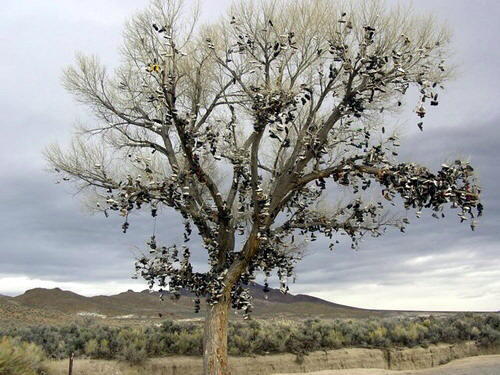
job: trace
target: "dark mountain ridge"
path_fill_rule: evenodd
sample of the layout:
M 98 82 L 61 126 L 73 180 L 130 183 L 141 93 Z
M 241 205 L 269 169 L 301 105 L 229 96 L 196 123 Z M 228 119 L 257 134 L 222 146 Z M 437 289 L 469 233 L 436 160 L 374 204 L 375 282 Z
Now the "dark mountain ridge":
M 35 288 L 10 299 L 24 306 L 37 309 L 55 310 L 66 314 L 81 315 L 100 315 L 112 318 L 131 318 L 146 319 L 163 317 L 175 319 L 203 317 L 204 313 L 204 305 L 200 314 L 194 314 L 193 295 L 185 291 L 180 291 L 181 297 L 177 300 L 166 297 L 161 301 L 160 293 L 147 290 L 140 292 L 128 291 L 109 296 L 103 295 L 88 297 L 58 288 L 51 289 Z M 362 317 L 380 315 L 382 311 L 366 310 L 338 304 L 304 294 L 282 294 L 278 289 L 270 288 L 267 293 L 263 291 L 264 287 L 256 283 L 252 283 L 248 286 L 253 297 L 254 310 L 252 315 L 258 317 L 310 318 L 314 317 L 329 318 Z

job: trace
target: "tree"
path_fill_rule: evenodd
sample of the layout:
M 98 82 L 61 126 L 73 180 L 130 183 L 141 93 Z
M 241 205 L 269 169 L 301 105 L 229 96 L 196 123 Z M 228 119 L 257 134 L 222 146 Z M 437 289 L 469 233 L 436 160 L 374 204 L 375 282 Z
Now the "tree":
M 114 210 L 124 217 L 123 232 L 129 227 L 129 212 L 145 208 L 154 218 L 162 207 L 170 207 L 184 218 L 185 244 L 164 246 L 153 236 L 148 240 L 149 253 L 136 261 L 137 272 L 150 283 L 175 294 L 183 287 L 195 293 L 197 311 L 202 297 L 208 302 L 204 343 L 204 374 L 228 374 L 227 353 L 227 325 L 230 306 L 250 313 L 251 301 L 246 286 L 258 272 L 277 272 L 283 293 L 287 291 L 287 280 L 301 254 L 296 251 L 295 235 L 311 240 L 322 234 L 335 246 L 341 234 L 347 235 L 355 248 L 363 235 L 381 236 L 390 225 L 404 231 L 408 218 L 390 215 L 388 207 L 400 205 L 409 210 L 429 209 L 435 217 L 444 216 L 444 207 L 458 208 L 461 221 L 475 219 L 483 211 L 471 165 L 458 160 L 435 171 L 413 163 L 397 162 L 398 136 L 386 132 L 387 113 L 396 114 L 405 95 L 416 91 L 418 124 L 421 130 L 426 111 L 438 104 L 438 94 L 449 75 L 445 61 L 449 40 L 448 33 L 430 17 L 413 15 L 409 9 L 385 7 L 382 1 L 275 0 L 238 2 L 231 7 L 226 16 L 210 24 L 198 25 L 198 9 L 188 12 L 183 0 L 153 0 L 151 6 L 126 23 L 121 65 L 111 77 L 95 57 L 78 56 L 76 66 L 65 70 L 64 86 L 96 114 L 98 126 L 81 130 L 67 151 L 52 145 L 45 155 L 56 171 L 96 196 L 97 208 L 107 213 Z M 200 237 L 210 263 L 208 272 L 197 272 L 191 263 L 189 241 L 195 227 Z M 323 199 L 327 192 L 335 204 L 328 206 Z

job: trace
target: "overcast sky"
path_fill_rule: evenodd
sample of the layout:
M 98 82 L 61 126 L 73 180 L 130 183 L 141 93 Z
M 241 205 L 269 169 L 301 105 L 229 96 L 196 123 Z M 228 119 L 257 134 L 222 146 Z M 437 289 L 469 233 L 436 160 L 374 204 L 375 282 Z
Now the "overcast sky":
M 110 294 L 130 289 L 145 290 L 145 282 L 131 280 L 134 257 L 152 231 L 150 218 L 137 218 L 126 236 L 120 232 L 120 219 L 88 214 L 69 186 L 55 185 L 54 177 L 46 172 L 41 150 L 51 142 L 68 143 L 74 123 L 90 119 L 84 107 L 78 105 L 60 85 L 61 69 L 73 62 L 76 51 L 98 54 L 105 64 L 116 65 L 123 21 L 148 3 L 144 0 L 3 0 L 0 16 L 0 83 L 1 122 L 0 151 L 0 294 L 17 295 L 32 287 L 59 287 L 87 295 Z M 445 310 L 500 310 L 500 202 L 499 197 L 500 127 L 500 2 L 493 0 L 419 0 L 414 3 L 417 11 L 433 13 L 453 29 L 454 62 L 460 67 L 458 77 L 448 85 L 440 100 L 440 106 L 427 118 L 425 133 L 419 133 L 409 112 L 402 115 L 405 137 L 402 143 L 403 158 L 434 166 L 447 159 L 458 157 L 470 158 L 480 177 L 483 190 L 484 216 L 475 232 L 470 231 L 468 225 L 460 225 L 455 215 L 441 222 L 427 216 L 408 228 L 407 234 L 391 233 L 381 238 L 366 240 L 357 252 L 341 248 L 330 254 L 324 242 L 317 240 L 297 269 L 297 282 L 291 285 L 291 293 L 306 293 L 339 303 L 367 308 Z M 157 223 L 163 241 L 171 242 L 182 237 L 182 228 L 176 215 L 165 215 Z M 202 0 L 206 20 L 223 11 L 229 0 Z

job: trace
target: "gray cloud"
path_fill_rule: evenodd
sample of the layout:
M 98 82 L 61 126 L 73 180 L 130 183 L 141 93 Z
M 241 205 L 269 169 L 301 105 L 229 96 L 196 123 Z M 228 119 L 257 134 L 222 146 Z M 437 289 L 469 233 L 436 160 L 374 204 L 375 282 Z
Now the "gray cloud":
M 44 174 L 39 173 L 34 176 L 9 176 L 8 183 L 4 186 L 9 193 L 0 200 L 0 204 L 8 214 L 1 217 L 0 224 L 5 240 L 2 247 L 2 273 L 22 273 L 43 278 L 57 279 L 62 281 L 89 280 L 111 280 L 131 274 L 133 259 L 145 249 L 145 241 L 153 234 L 155 226 L 153 218 L 145 213 L 132 215 L 129 219 L 131 226 L 125 235 L 120 230 L 124 219 L 113 214 L 108 218 L 101 214 L 90 214 L 76 198 L 71 194 L 72 190 L 54 184 L 54 180 Z M 156 220 L 156 234 L 159 241 L 172 242 L 182 242 L 182 222 L 179 217 L 168 210 L 163 210 Z M 206 262 L 202 254 L 194 253 L 194 259 L 199 265 Z M 200 248 L 198 241 L 193 240 L 194 248 Z
M 108 292 L 121 291 L 133 272 L 133 259 L 152 231 L 153 220 L 146 215 L 133 217 L 129 234 L 120 233 L 121 218 L 87 214 L 69 188 L 54 184 L 53 177 L 45 173 L 41 150 L 52 141 L 68 141 L 75 120 L 92 121 L 84 109 L 76 104 L 60 85 L 61 69 L 73 61 L 75 50 L 98 54 L 106 64 L 115 65 L 123 20 L 148 2 L 144 0 L 80 1 L 70 0 L 60 3 L 43 0 L 24 2 L 6 1 L 1 16 L 0 47 L 5 57 L 0 63 L 2 118 L 0 145 L 0 174 L 2 178 L 0 201 L 0 293 L 19 293 L 15 277 L 32 278 L 21 285 L 33 288 L 41 280 L 51 280 L 63 285 L 69 285 L 90 294 L 97 284 L 109 285 Z M 500 86 L 498 41 L 500 4 L 492 1 L 421 0 L 415 4 L 416 11 L 430 11 L 448 22 L 454 33 L 454 61 L 460 66 L 458 78 L 449 84 L 441 99 L 441 105 L 428 116 L 423 134 L 418 131 L 410 103 L 400 118 L 404 124 L 401 158 L 436 167 L 447 158 L 470 157 L 480 177 L 486 213 L 476 232 L 471 232 L 467 224 L 460 224 L 452 211 L 446 219 L 437 221 L 429 216 L 413 222 L 405 235 L 394 230 L 379 239 L 367 238 L 357 253 L 344 247 L 330 253 L 324 240 L 313 242 L 307 255 L 297 267 L 297 283 L 291 286 L 292 292 L 309 293 L 341 303 L 382 308 L 498 309 L 500 270 L 499 239 L 500 203 L 497 192 L 500 181 L 498 169 L 500 134 L 499 130 L 500 108 L 497 104 Z M 178 217 L 166 211 L 158 220 L 158 236 L 167 243 L 181 239 L 182 224 Z M 206 18 L 214 15 L 230 1 L 206 0 Z M 197 265 L 202 266 L 205 258 L 202 252 L 194 252 Z

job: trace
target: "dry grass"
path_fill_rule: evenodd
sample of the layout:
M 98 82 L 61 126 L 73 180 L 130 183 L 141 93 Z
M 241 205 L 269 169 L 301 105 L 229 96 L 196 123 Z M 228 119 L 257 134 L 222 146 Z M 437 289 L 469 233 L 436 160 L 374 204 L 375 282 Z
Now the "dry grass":
M 151 375 L 175 374 L 182 375 L 200 374 L 202 371 L 202 362 L 201 358 L 180 357 L 176 357 L 172 359 L 168 358 L 154 359 L 147 361 L 143 366 L 131 366 L 125 363 L 116 361 L 92 360 L 75 360 L 74 365 L 74 373 L 80 375 L 142 375 L 146 374 Z M 68 371 L 68 361 L 51 361 L 46 363 L 49 375 L 67 375 Z M 171 372 L 172 367 L 175 367 L 177 372 Z
M 79 360 L 76 360 L 74 367 L 74 373 L 81 375 L 137 375 L 141 374 L 138 368 L 134 369 L 124 365 L 120 365 L 119 363 L 112 361 Z M 68 365 L 67 361 L 53 361 L 47 362 L 46 366 L 50 375 L 67 375 L 68 371 L 67 365 Z
M 466 359 L 440 368 L 445 369 L 449 372 L 440 373 L 438 369 L 416 370 L 421 368 L 430 367 L 441 360 L 447 362 L 453 359 L 487 353 L 483 351 L 471 342 L 466 344 L 433 346 L 428 349 L 405 349 L 399 356 L 395 353 L 394 357 L 400 357 L 394 368 L 407 369 L 403 371 L 389 371 L 386 357 L 383 351 L 376 349 L 346 349 L 324 352 L 316 352 L 304 357 L 303 363 L 298 363 L 294 355 L 286 354 L 250 357 L 229 357 L 233 375 L 256 375 L 308 373 L 312 375 L 442 375 L 454 374 L 449 369 L 474 368 L 474 364 L 493 366 L 500 366 L 500 356 L 486 356 Z M 75 361 L 74 373 L 80 375 L 198 375 L 202 373 L 202 357 L 189 357 L 175 356 L 149 360 L 145 365 L 138 367 L 132 367 L 116 361 L 80 360 Z M 67 361 L 48 362 L 49 375 L 67 375 Z M 499 353 L 500 347 L 490 353 Z
M 444 375 L 452 374 L 454 370 L 458 373 L 467 373 L 474 374 L 474 370 L 480 371 L 482 368 L 491 370 L 500 369 L 500 355 L 493 355 L 491 356 L 482 356 L 467 358 L 455 361 L 444 366 L 440 366 L 436 368 L 419 370 L 403 371 L 393 371 L 384 369 L 368 368 L 351 369 L 333 370 L 329 370 L 307 373 L 307 375 Z M 177 372 L 166 372 L 162 366 L 167 360 L 163 359 L 161 360 L 156 360 L 143 367 L 132 368 L 126 365 L 115 362 L 84 360 L 76 361 L 74 371 L 79 375 L 163 375 L 169 374 L 188 375 L 201 373 L 201 369 L 197 366 L 193 369 L 185 370 L 180 366 Z M 50 362 L 48 365 L 49 375 L 67 375 L 67 362 L 60 362 Z M 186 358 L 184 363 L 188 366 L 192 359 Z M 242 373 L 238 372 L 237 375 L 248 375 L 248 372 Z M 292 375 L 297 373 L 282 374 L 275 375 Z M 268 374 L 266 371 L 259 374 L 264 375 Z

